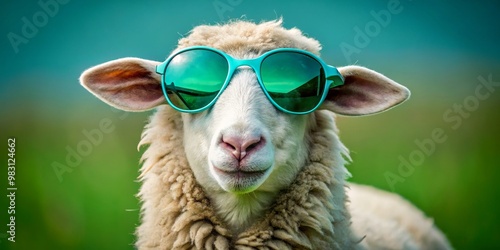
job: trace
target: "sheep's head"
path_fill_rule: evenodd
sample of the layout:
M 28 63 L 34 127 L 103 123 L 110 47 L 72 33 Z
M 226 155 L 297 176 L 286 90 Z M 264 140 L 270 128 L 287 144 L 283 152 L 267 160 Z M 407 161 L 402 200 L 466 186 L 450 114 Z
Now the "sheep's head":
M 208 191 L 239 193 L 258 191 L 275 193 L 290 184 L 307 158 L 307 133 L 312 115 L 296 115 L 283 112 L 276 108 L 266 96 L 259 84 L 256 72 L 250 67 L 242 66 L 235 70 L 228 84 L 213 106 L 198 113 L 182 113 L 184 129 L 184 146 L 189 163 L 199 183 Z M 161 63 L 135 58 L 124 58 L 99 65 L 84 72 L 80 80 L 86 88 L 108 104 L 121 109 L 131 111 L 141 111 L 150 109 L 166 103 L 161 84 L 161 76 L 156 73 L 156 66 Z M 278 48 L 298 48 L 318 55 L 321 46 L 316 40 L 303 36 L 298 29 L 283 29 L 279 21 L 259 24 L 244 22 L 236 22 L 220 26 L 200 26 L 195 28 L 189 36 L 180 40 L 178 49 L 194 46 L 207 46 L 218 49 L 235 58 L 242 59 L 256 58 L 263 53 Z M 323 104 L 319 108 L 346 115 L 362 115 L 380 112 L 400 103 L 409 97 L 409 90 L 380 74 L 362 67 L 348 66 L 338 69 L 345 79 L 343 85 L 330 89 Z

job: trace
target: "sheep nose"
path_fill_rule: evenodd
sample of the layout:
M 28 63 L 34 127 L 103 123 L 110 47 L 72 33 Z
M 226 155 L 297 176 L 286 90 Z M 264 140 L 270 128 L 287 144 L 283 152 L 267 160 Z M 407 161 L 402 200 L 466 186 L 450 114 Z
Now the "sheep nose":
M 259 149 L 264 143 L 262 136 L 247 136 L 245 137 L 239 136 L 224 135 L 222 138 L 221 146 L 226 150 L 232 154 L 237 160 L 241 161 L 244 157 L 250 153 Z

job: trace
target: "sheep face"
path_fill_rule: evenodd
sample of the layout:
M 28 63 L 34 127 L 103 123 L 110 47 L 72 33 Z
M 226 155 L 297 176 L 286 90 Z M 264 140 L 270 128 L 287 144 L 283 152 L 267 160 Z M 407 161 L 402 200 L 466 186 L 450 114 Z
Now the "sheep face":
M 304 137 L 306 126 L 307 116 L 290 115 L 279 111 L 268 100 L 257 82 L 257 78 L 252 69 L 243 68 L 236 71 L 229 84 L 212 108 L 198 114 L 183 114 L 186 155 L 198 181 L 204 187 L 214 191 L 222 190 L 235 193 L 247 193 L 258 189 L 265 192 L 275 192 L 290 184 L 305 159 L 306 149 Z

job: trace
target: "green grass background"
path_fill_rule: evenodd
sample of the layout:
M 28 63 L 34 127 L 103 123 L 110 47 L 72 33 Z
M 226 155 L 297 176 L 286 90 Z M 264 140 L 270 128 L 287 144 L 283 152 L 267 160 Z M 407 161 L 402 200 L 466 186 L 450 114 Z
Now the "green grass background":
M 412 92 L 412 98 L 401 106 L 379 115 L 353 118 L 338 117 L 342 140 L 351 151 L 353 163 L 348 166 L 354 177 L 350 181 L 372 185 L 401 194 L 432 217 L 457 249 L 488 249 L 500 247 L 499 189 L 500 167 L 498 158 L 500 147 L 499 88 L 472 110 L 457 129 L 443 119 L 445 111 L 473 97 L 480 75 L 500 83 L 500 30 L 498 16 L 500 5 L 495 1 L 468 2 L 462 1 L 400 1 L 401 12 L 391 16 L 390 22 L 372 37 L 366 46 L 348 58 L 341 52 L 340 43 L 354 44 L 355 26 L 363 28 L 374 19 L 370 12 L 384 10 L 390 1 L 352 1 L 346 2 L 324 1 L 217 1 L 199 0 L 177 1 L 91 1 L 71 0 L 58 9 L 26 44 L 20 44 L 16 53 L 8 38 L 9 32 L 22 35 L 23 17 L 31 19 L 42 9 L 36 1 L 21 0 L 1 2 L 0 47 L 1 56 L 0 93 L 0 153 L 0 233 L 0 249 L 133 249 L 134 229 L 139 223 L 137 192 L 140 185 L 137 181 L 140 154 L 136 148 L 144 124 L 151 112 L 126 114 L 106 106 L 81 87 L 77 80 L 81 72 L 90 66 L 121 57 L 132 56 L 161 61 L 175 48 L 176 41 L 196 25 L 221 22 L 240 17 L 255 21 L 268 20 L 283 16 L 285 28 L 297 27 L 323 44 L 322 57 L 330 64 L 339 66 L 354 63 L 374 69 L 407 86 Z M 435 128 L 441 128 L 447 137 L 445 142 L 437 144 L 433 153 L 425 157 L 409 176 L 391 188 L 384 175 L 389 172 L 397 174 L 401 156 L 406 159 L 418 149 L 414 141 L 428 139 Z M 82 132 L 97 129 L 103 119 L 111 122 L 114 131 L 104 134 L 101 142 L 91 148 L 78 165 L 59 179 L 53 169 L 54 162 L 65 164 L 68 146 L 73 149 L 87 139 Z M 16 137 L 16 243 L 7 242 L 7 140 Z M 224 11 L 214 6 L 226 6 Z

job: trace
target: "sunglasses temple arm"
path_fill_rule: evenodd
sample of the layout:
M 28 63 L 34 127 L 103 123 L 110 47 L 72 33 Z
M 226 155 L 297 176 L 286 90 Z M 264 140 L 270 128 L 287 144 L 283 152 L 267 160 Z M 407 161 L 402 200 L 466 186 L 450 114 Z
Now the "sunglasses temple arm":
M 325 73 L 327 74 L 326 79 L 330 81 L 332 81 L 330 88 L 331 88 L 343 85 L 344 83 L 344 78 L 340 73 L 337 68 L 332 66 L 328 65 L 326 69 L 327 72 Z
M 166 86 L 169 88 L 170 92 L 171 91 L 179 98 L 188 109 L 192 109 L 191 108 L 184 99 L 179 93 L 176 89 L 174 84 L 173 82 L 169 85 Z

